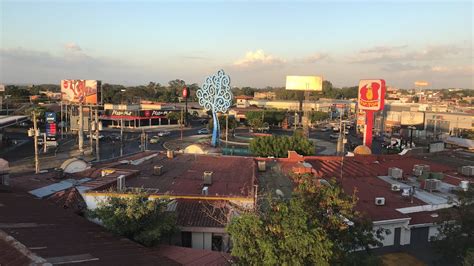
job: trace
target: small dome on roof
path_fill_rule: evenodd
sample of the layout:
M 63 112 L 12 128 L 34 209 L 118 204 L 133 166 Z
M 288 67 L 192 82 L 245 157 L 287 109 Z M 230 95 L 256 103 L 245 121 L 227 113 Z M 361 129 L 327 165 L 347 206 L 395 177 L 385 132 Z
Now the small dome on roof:
M 353 154 L 362 155 L 368 155 L 372 154 L 371 149 L 368 147 L 364 145 L 360 145 L 356 147 L 353 152 L 355 153 Z

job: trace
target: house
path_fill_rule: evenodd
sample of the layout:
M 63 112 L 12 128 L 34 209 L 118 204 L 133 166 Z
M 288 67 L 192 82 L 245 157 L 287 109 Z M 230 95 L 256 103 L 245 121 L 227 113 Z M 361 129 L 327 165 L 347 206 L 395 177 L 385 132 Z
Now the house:
M 302 156 L 290 151 L 288 158 L 274 159 L 262 158 L 256 159 L 266 163 L 265 172 L 259 172 L 258 180 L 262 191 L 265 187 L 274 194 L 288 196 L 291 192 L 294 185 L 292 178 L 292 173 L 311 173 L 315 178 L 328 180 L 335 179 L 349 195 L 355 193 L 358 199 L 355 209 L 374 222 L 374 230 L 381 228 L 387 229 L 391 232 L 385 235 L 382 243 L 384 248 L 417 247 L 427 245 L 432 237 L 437 235 L 438 231 L 439 210 L 450 208 L 457 204 L 457 198 L 454 191 L 461 189 L 465 182 L 473 182 L 472 177 L 464 176 L 456 171 L 461 164 L 460 154 L 447 153 L 443 154 L 417 156 L 413 155 L 378 155 L 346 157 L 324 156 Z M 413 171 L 420 166 L 426 167 L 425 172 L 444 177 L 441 181 L 436 181 L 437 187 L 431 191 L 427 189 L 427 181 L 420 178 L 421 174 Z M 439 156 L 452 158 L 456 156 L 460 159 L 452 161 L 448 159 L 440 163 Z M 474 164 L 473 155 L 467 163 Z M 395 174 L 389 172 L 393 167 L 397 169 Z

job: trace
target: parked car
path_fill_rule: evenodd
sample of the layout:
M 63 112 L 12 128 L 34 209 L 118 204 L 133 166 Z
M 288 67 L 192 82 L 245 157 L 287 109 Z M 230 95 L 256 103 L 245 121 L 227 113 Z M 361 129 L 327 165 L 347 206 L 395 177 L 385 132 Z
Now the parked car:
M 158 136 L 154 136 L 150 138 L 149 142 L 152 144 L 154 144 L 159 143 L 160 137 Z
M 210 133 L 208 129 L 207 128 L 203 128 L 197 131 L 199 132 L 196 133 L 201 134 L 209 134 Z
M 111 134 L 105 138 L 108 140 L 113 141 L 120 141 L 121 139 L 121 138 L 120 134 Z
M 99 133 L 98 139 L 100 140 L 104 139 L 104 135 L 100 134 Z M 95 133 L 93 134 L 92 135 L 92 139 L 95 140 L 97 139 L 97 137 Z M 90 135 L 86 135 L 88 136 L 89 139 L 90 137 Z
M 323 132 L 326 132 L 330 130 L 330 128 L 326 127 L 325 127 L 321 128 L 322 133 Z
M 332 139 L 338 139 L 339 138 L 339 134 L 335 133 L 333 134 L 331 134 L 330 137 Z
M 338 127 L 333 127 L 333 132 L 339 132 L 340 130 L 340 128 Z
M 156 134 L 160 137 L 162 137 L 167 136 L 171 134 L 171 132 L 169 131 L 161 131 Z

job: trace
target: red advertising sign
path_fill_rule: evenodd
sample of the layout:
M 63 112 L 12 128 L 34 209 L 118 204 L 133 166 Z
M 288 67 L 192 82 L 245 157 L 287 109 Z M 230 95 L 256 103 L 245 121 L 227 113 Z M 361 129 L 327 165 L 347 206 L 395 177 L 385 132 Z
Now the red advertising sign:
M 386 90 L 385 81 L 382 79 L 375 80 L 360 80 L 359 84 L 358 101 L 358 106 L 359 110 L 365 110 L 376 111 L 383 110 L 384 104 L 384 99 Z
M 61 93 L 63 102 L 78 103 L 93 104 L 97 104 L 101 102 L 100 93 L 101 85 L 100 81 L 94 80 L 61 80 Z

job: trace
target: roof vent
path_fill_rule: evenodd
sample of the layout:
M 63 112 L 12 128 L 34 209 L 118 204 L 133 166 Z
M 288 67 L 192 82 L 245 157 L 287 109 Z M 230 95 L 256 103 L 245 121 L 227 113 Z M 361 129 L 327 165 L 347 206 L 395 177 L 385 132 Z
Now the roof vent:
M 205 186 L 202 188 L 202 195 L 208 195 L 209 191 L 209 187 Z
M 125 175 L 121 175 L 117 177 L 117 190 L 121 192 L 123 192 L 125 189 Z
M 461 173 L 466 176 L 474 176 L 474 166 L 462 166 L 461 169 Z
M 163 170 L 163 165 L 155 165 L 153 169 L 154 170 L 153 174 L 154 172 L 154 175 L 159 176 L 162 174 Z
M 400 191 L 401 188 L 399 184 L 391 184 L 391 190 L 394 191 Z
M 385 198 L 383 197 L 376 197 L 375 200 L 375 205 L 380 206 L 386 205 L 385 204 Z
M 441 185 L 441 181 L 436 179 L 426 179 L 425 181 L 425 185 L 424 187 L 425 189 L 430 191 L 431 193 L 434 190 L 439 190 Z
M 206 185 L 212 185 L 212 178 L 213 172 L 211 171 L 204 171 L 203 176 L 203 184 Z
M 262 172 L 266 171 L 266 161 L 258 161 L 258 169 L 261 173 Z
M 430 170 L 430 166 L 425 164 L 415 164 L 413 170 L 413 174 L 416 176 L 420 176 L 425 172 L 429 172 Z
M 395 167 L 390 167 L 388 170 L 388 175 L 393 178 L 396 179 L 401 179 L 403 176 L 403 170 L 399 168 Z

